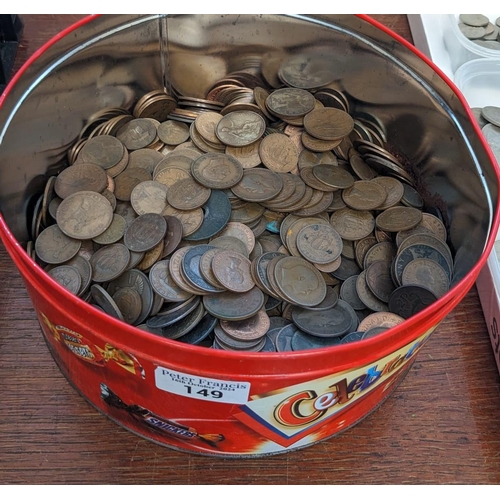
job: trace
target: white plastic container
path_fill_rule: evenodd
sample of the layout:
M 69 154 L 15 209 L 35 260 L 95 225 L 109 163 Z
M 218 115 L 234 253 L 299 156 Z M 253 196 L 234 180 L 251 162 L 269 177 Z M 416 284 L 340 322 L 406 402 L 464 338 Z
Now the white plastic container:
M 500 52 L 496 59 L 484 58 L 472 60 L 460 66 L 457 70 L 454 77 L 454 81 L 465 97 L 470 107 L 500 106 Z
M 452 71 L 456 72 L 458 68 L 466 62 L 480 58 L 500 58 L 500 50 L 483 47 L 466 38 L 461 32 L 459 28 L 459 14 L 448 14 L 443 21 L 443 33 L 445 46 L 450 56 Z M 500 14 L 485 14 L 494 25 Z

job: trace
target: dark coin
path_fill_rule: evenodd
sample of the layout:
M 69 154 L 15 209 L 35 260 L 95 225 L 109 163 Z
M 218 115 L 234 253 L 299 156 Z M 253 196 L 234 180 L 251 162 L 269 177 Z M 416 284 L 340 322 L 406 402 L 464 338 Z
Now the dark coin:
M 64 199 L 77 192 L 84 191 L 88 191 L 100 193 L 106 188 L 107 182 L 106 172 L 99 166 L 89 163 L 82 163 L 68 167 L 57 176 L 54 188 L 56 193 L 60 198 Z
M 81 245 L 81 240 L 74 239 L 67 236 L 63 233 L 57 225 L 52 225 L 42 231 L 36 240 L 35 245 L 35 251 L 37 256 L 44 262 L 51 264 L 61 264 L 67 261 L 76 255 L 80 249 Z
M 64 264 L 74 267 L 80 275 L 81 279 L 81 286 L 78 292 L 78 296 L 82 296 L 88 289 L 92 280 L 92 268 L 88 260 L 80 255 L 77 255 Z
M 150 250 L 160 243 L 164 239 L 167 229 L 167 224 L 165 218 L 159 214 L 149 213 L 138 217 L 131 222 L 127 228 L 124 235 L 123 242 L 128 249 L 135 252 L 145 252 Z
M 164 216 L 167 223 L 167 231 L 164 240 L 164 247 L 163 252 L 161 258 L 164 259 L 176 250 L 182 238 L 183 229 L 181 221 L 177 218 L 173 216 Z
M 359 332 L 357 331 L 349 333 L 340 339 L 340 344 L 345 344 L 355 342 L 362 340 L 364 332 Z
M 94 253 L 90 259 L 90 263 L 92 267 L 92 278 L 94 282 L 100 283 L 110 281 L 115 279 L 125 271 L 128 265 L 130 258 L 130 252 L 123 244 L 117 243 L 116 244 L 104 246 Z
M 301 331 L 295 324 L 291 324 L 282 328 L 277 335 L 274 344 L 275 342 L 276 352 L 287 352 L 292 351 L 292 339 L 296 332 Z
M 407 285 L 398 288 L 393 292 L 389 300 L 389 310 L 394 313 L 406 319 L 416 314 L 437 300 L 437 297 L 429 290 L 423 287 L 414 285 Z
M 339 268 L 331 273 L 334 277 L 342 281 L 344 281 L 350 277 L 355 275 L 359 275 L 362 270 L 357 264 L 355 260 L 342 257 L 341 262 Z
M 347 308 L 348 305 L 343 301 L 339 300 L 336 306 L 325 311 L 321 311 L 317 312 L 303 309 L 298 307 L 292 308 L 292 318 L 294 323 L 302 330 L 312 335 L 320 337 L 335 337 L 340 336 L 350 331 L 353 322 L 351 314 Z
M 169 326 L 173 324 L 187 316 L 199 306 L 201 300 L 198 296 L 195 300 L 191 301 L 186 301 L 182 307 L 173 312 L 166 314 L 159 314 L 155 316 L 151 317 L 146 320 L 146 326 L 153 328 L 164 328 Z
M 163 260 L 154 264 L 150 270 L 149 277 L 151 285 L 156 293 L 157 294 L 169 302 L 183 302 L 191 297 L 191 294 L 180 288 L 171 277 L 169 269 L 169 260 Z
M 186 335 L 190 332 L 199 324 L 202 319 L 205 312 L 204 308 L 202 303 L 199 303 L 198 307 L 192 312 L 186 316 L 175 323 L 169 326 L 162 329 L 162 336 L 169 339 L 174 340 Z
M 189 332 L 178 338 L 178 341 L 189 344 L 194 345 L 198 345 L 206 339 L 214 329 L 216 325 L 218 320 L 210 314 L 206 313 L 198 324 Z
M 192 234 L 183 238 L 187 241 L 198 241 L 210 238 L 219 233 L 223 228 L 227 226 L 231 216 L 231 205 L 227 196 L 223 191 L 213 189 L 207 202 L 202 207 L 202 209 L 204 214 L 202 223 L 199 229 Z
M 380 312 L 387 311 L 388 309 L 387 303 L 384 302 L 375 296 L 368 286 L 366 282 L 366 269 L 359 274 L 359 275 L 356 281 L 356 290 L 360 299 L 365 305 L 369 310 Z
M 141 298 L 140 294 L 133 288 L 129 287 L 125 287 L 119 289 L 112 297 L 115 303 L 120 310 L 126 323 L 133 324 L 140 315 L 142 307 Z
M 330 309 L 336 305 L 339 298 L 338 294 L 331 286 L 327 286 L 325 299 L 318 305 L 313 307 L 309 307 L 301 306 L 305 309 L 318 311 Z
M 329 347 L 340 344 L 340 337 L 316 337 L 308 334 L 299 330 L 297 330 L 294 334 L 291 341 L 291 346 L 293 351 L 296 351 L 313 349 Z
M 258 287 L 253 287 L 250 291 L 241 293 L 236 293 L 228 291 L 220 294 L 203 296 L 203 301 L 205 308 L 208 312 L 219 319 L 238 320 L 249 318 L 258 312 L 260 308 L 264 305 L 265 299 L 264 295 Z
M 149 315 L 153 305 L 153 290 L 147 276 L 137 269 L 131 269 L 122 274 L 122 275 L 108 284 L 107 290 L 109 294 L 113 295 L 119 288 L 126 287 L 133 287 L 140 293 L 141 297 L 142 308 L 141 313 L 135 324 L 142 324 Z
M 62 286 L 72 293 L 72 294 L 77 295 L 80 289 L 81 285 L 81 277 L 77 270 L 74 267 L 66 265 L 55 267 L 48 272 L 49 275 Z
M 265 343 L 263 347 L 260 351 L 261 352 L 276 352 L 276 348 L 274 343 L 268 335 L 266 335 L 265 338 Z
M 356 288 L 356 284 L 358 275 L 353 275 L 345 280 L 341 285 L 340 294 L 340 298 L 345 301 L 355 310 L 362 310 L 366 308 L 366 306 L 361 300 L 358 295 Z
M 391 263 L 388 261 L 376 261 L 367 268 L 365 277 L 367 285 L 371 292 L 380 300 L 387 303 L 391 294 L 396 289 L 391 277 Z
M 214 286 L 203 277 L 200 270 L 200 261 L 203 254 L 210 250 L 216 248 L 210 245 L 198 245 L 191 248 L 184 256 L 182 260 L 182 268 L 185 277 L 190 284 L 206 292 L 216 293 L 219 292 L 224 291 L 224 288 Z
M 402 273 L 402 285 L 419 285 L 429 289 L 438 297 L 440 297 L 448 291 L 450 286 L 448 278 L 444 269 L 434 261 L 429 259 L 416 259 L 407 264 Z
M 107 291 L 99 285 L 95 284 L 91 286 L 91 291 L 93 300 L 109 315 L 124 322 L 123 316 L 120 310 Z

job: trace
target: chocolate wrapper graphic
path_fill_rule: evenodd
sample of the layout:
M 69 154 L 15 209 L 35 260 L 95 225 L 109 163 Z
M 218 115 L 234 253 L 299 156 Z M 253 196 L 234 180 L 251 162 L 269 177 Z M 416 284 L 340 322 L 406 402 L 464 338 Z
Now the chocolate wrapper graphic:
M 146 408 L 135 404 L 129 405 L 123 402 L 120 397 L 113 392 L 105 383 L 100 383 L 101 399 L 106 402 L 109 406 L 125 411 L 132 415 L 134 418 L 157 431 L 165 433 L 177 438 L 187 440 L 197 439 L 214 448 L 217 448 L 217 443 L 225 440 L 223 434 L 199 434 L 195 429 L 164 418 L 155 414 Z

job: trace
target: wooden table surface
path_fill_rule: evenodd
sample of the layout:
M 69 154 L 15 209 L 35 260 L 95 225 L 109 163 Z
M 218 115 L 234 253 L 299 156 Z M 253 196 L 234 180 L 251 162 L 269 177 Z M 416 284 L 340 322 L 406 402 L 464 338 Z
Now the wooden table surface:
M 500 484 L 500 382 L 476 289 L 472 289 L 459 306 L 445 319 L 419 354 L 411 370 L 403 382 L 383 405 L 359 424 L 336 437 L 302 450 L 265 458 L 249 459 L 217 459 L 173 451 L 147 441 L 116 425 L 89 405 L 69 384 L 60 372 L 47 349 L 33 309 L 18 272 L 2 245 L 0 255 L 0 483 L 133 484 L 416 484 Z M 83 16 L 75 15 L 22 15 L 25 27 L 16 67 L 53 35 Z M 377 19 L 411 42 L 406 15 L 375 15 Z

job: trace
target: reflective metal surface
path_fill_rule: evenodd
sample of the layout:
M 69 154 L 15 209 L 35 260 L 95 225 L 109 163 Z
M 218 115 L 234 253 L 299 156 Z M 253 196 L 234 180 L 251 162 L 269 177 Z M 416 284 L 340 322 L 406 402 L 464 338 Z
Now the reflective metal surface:
M 132 16 L 101 16 L 70 33 L 41 55 L 20 78 L 0 109 L 0 210 L 20 243 L 28 239 L 27 217 L 37 194 L 41 193 L 48 175 L 56 173 L 66 165 L 66 149 L 76 138 L 86 119 L 99 109 L 109 106 L 128 106 L 149 90 L 165 86 L 168 90 L 203 98 L 212 84 L 227 73 L 250 67 L 271 71 L 292 58 L 304 56 L 336 74 L 332 85 L 348 94 L 353 110 L 365 110 L 377 116 L 387 128 L 389 148 L 416 176 L 427 206 L 432 206 L 441 214 L 447 227 L 452 248 L 456 252 L 455 281 L 463 277 L 478 260 L 484 248 L 498 196 L 498 188 L 493 167 L 456 95 L 435 72 L 410 50 L 371 24 L 354 16 L 336 15 L 310 17 L 266 15 L 204 15 Z

